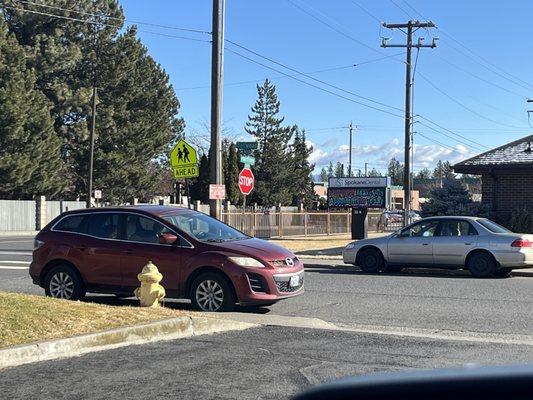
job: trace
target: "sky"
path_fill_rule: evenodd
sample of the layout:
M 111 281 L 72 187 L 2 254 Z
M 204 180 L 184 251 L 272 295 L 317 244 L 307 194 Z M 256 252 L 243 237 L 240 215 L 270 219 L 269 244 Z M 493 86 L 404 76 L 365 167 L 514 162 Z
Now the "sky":
M 348 125 L 352 122 L 355 128 L 352 149 L 354 170 L 369 168 L 384 171 L 391 156 L 403 161 L 405 81 L 405 48 L 380 48 L 382 38 L 389 38 L 389 44 L 403 44 L 406 38 L 404 32 L 383 28 L 379 22 L 404 23 L 410 19 L 435 22 L 437 29 L 421 29 L 414 34 L 415 41 L 422 37 L 428 45 L 433 37 L 438 37 L 437 47 L 420 49 L 414 77 L 414 172 L 426 167 L 433 168 L 440 158 L 454 163 L 532 133 L 527 116 L 527 97 L 533 98 L 533 57 L 531 53 L 533 2 L 526 0 L 491 1 L 473 0 L 432 1 L 428 0 L 226 0 L 223 108 L 223 132 L 230 139 L 251 140 L 243 129 L 257 96 L 256 84 L 267 78 L 274 82 L 286 124 L 296 124 L 306 131 L 309 144 L 313 146 L 311 157 L 317 172 L 331 161 L 348 164 L 349 140 Z M 181 104 L 180 112 L 186 123 L 186 136 L 200 142 L 207 138 L 210 115 L 210 83 L 211 51 L 209 34 L 152 26 L 146 23 L 211 32 L 212 0 L 120 0 L 129 25 L 138 21 L 138 33 L 149 52 L 167 72 Z M 417 55 L 413 49 L 413 66 Z

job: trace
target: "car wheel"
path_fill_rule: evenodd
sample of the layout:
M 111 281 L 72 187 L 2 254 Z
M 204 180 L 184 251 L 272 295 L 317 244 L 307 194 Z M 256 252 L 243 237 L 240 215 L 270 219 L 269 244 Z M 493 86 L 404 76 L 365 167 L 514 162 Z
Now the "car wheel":
M 365 272 L 370 273 L 375 273 L 379 272 L 383 265 L 383 257 L 380 251 L 376 249 L 370 248 L 362 251 L 358 257 L 358 264 L 361 269 Z
M 493 277 L 498 278 L 506 278 L 510 276 L 511 276 L 512 270 L 511 268 L 500 268 L 496 270 L 495 270 L 493 274 Z
M 479 278 L 485 278 L 492 277 L 497 269 L 497 264 L 493 257 L 489 254 L 484 252 L 480 252 L 473 255 L 468 259 L 467 267 L 472 275 Z
M 397 273 L 401 272 L 404 268 L 405 267 L 399 266 L 386 266 L 385 271 L 388 272 L 393 273 Z
M 226 311 L 231 311 L 235 306 L 235 301 L 231 287 L 227 280 L 219 274 L 215 273 L 205 273 L 196 278 L 193 283 L 191 289 L 191 301 L 194 307 L 203 311 L 211 312 Z
M 45 278 L 45 291 L 46 295 L 51 297 L 70 300 L 80 300 L 85 297 L 86 291 L 82 279 L 74 268 L 66 265 L 62 265 L 55 267 L 48 272 Z

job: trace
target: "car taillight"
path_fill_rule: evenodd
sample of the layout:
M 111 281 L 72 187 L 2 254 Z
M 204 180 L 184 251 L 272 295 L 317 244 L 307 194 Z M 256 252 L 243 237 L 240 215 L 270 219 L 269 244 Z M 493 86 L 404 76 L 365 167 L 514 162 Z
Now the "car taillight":
M 36 250 L 41 247 L 44 243 L 43 241 L 36 239 L 34 239 L 33 244 L 33 250 Z
M 519 238 L 512 242 L 511 247 L 517 247 L 521 248 L 528 247 L 533 247 L 533 242 L 529 241 L 531 240 Z

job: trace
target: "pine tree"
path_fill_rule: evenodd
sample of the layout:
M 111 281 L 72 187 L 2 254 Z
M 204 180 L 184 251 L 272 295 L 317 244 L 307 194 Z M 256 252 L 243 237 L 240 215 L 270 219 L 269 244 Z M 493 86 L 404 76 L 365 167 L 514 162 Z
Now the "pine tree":
M 254 170 L 256 180 L 255 189 L 252 193 L 252 199 L 265 206 L 274 206 L 280 204 L 287 204 L 291 202 L 292 198 L 289 188 L 291 170 L 285 166 L 290 165 L 290 154 L 288 150 L 288 145 L 293 133 L 293 127 L 287 127 L 281 126 L 285 118 L 279 116 L 280 104 L 276 94 L 275 86 L 267 79 L 261 86 L 257 85 L 258 98 L 251 110 L 252 114 L 248 116 L 245 129 L 248 133 L 257 139 L 259 148 L 256 152 L 256 164 Z
M 429 196 L 429 202 L 422 204 L 422 212 L 423 216 L 458 215 L 481 216 L 487 212 L 482 203 L 473 202 L 468 192 L 459 180 L 444 180 L 442 188 L 438 187 L 431 189 Z
M 49 112 L 50 104 L 42 93 L 35 89 L 35 73 L 26 66 L 24 49 L 18 44 L 16 38 L 10 34 L 4 21 L 0 18 L 0 197 L 10 199 L 31 198 L 35 195 L 45 195 L 52 197 L 62 190 L 65 184 L 62 174 L 64 173 L 60 159 L 60 142 L 53 129 L 53 124 Z
M 328 177 L 334 177 L 335 175 L 333 163 L 334 162 L 330 161 L 327 171 Z
M 210 182 L 209 171 L 210 171 L 209 164 L 209 160 L 208 155 L 204 154 L 200 157 L 199 164 L 199 175 L 197 179 L 190 183 L 190 191 L 191 201 L 195 201 L 199 200 L 201 203 L 206 204 L 209 202 L 209 186 Z
M 369 178 L 370 177 L 382 177 L 382 176 L 381 172 L 380 172 L 374 168 L 368 173 Z
M 313 150 L 313 148 L 307 145 L 305 131 L 300 134 L 298 127 L 294 127 L 295 136 L 293 144 L 293 153 L 292 168 L 293 170 L 290 188 L 293 196 L 293 205 L 304 204 L 305 207 L 310 208 L 315 198 L 314 187 L 312 177 L 314 166 L 309 163 L 309 157 Z
M 225 180 L 226 190 L 226 199 L 230 201 L 231 204 L 239 204 L 242 199 L 238 184 L 239 168 L 239 162 L 237 149 L 235 143 L 232 143 L 229 145 L 228 152 L 226 174 Z
M 391 177 L 392 185 L 403 185 L 403 179 L 404 169 L 403 164 L 402 164 L 397 160 L 393 157 L 390 161 L 388 167 L 388 176 L 390 176 Z
M 337 163 L 335 169 L 335 177 L 339 178 L 345 176 L 344 170 L 344 166 L 342 163 L 338 162 Z
M 328 180 L 328 173 L 326 169 L 324 168 L 322 168 L 320 172 L 319 178 L 321 182 L 327 182 Z
M 428 168 L 424 168 L 418 172 L 414 178 L 422 182 L 426 182 L 430 180 L 431 178 L 431 172 Z

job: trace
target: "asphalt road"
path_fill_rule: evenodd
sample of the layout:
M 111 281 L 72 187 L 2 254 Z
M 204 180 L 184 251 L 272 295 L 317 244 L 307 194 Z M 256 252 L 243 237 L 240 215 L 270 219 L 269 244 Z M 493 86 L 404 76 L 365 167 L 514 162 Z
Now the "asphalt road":
M 285 398 L 313 384 L 345 376 L 377 371 L 458 366 L 468 363 L 495 364 L 533 362 L 533 277 L 514 277 L 507 279 L 475 279 L 463 273 L 441 271 L 392 274 L 366 275 L 332 261 L 306 260 L 306 291 L 304 295 L 280 302 L 274 306 L 253 311 L 238 310 L 227 317 L 251 321 L 259 317 L 263 323 L 276 325 L 229 333 L 119 349 L 63 360 L 39 363 L 6 370 L 0 373 L 0 387 L 5 398 L 94 398 L 117 397 L 144 398 L 148 396 L 166 398 Z M 43 290 L 32 284 L 25 269 L 31 258 L 31 238 L 0 238 L 0 290 L 43 294 Z M 109 296 L 89 296 L 87 300 L 115 304 L 129 304 L 135 300 L 119 300 Z M 335 329 L 309 329 L 318 320 Z M 168 301 L 170 307 L 189 308 L 187 303 Z

